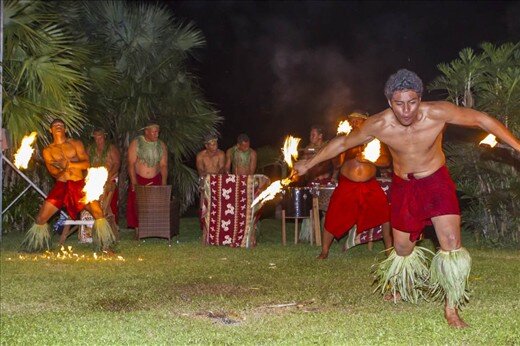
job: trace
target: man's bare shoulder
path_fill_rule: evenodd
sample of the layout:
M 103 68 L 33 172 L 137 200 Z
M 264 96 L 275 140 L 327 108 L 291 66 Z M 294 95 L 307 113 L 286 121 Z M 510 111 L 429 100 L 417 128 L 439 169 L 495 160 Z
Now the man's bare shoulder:
M 425 115 L 425 117 L 434 120 L 445 121 L 449 119 L 450 115 L 454 112 L 456 112 L 459 107 L 454 104 L 450 102 L 444 101 L 430 101 L 426 102 L 421 102 L 419 112 Z
M 82 141 L 77 139 L 70 138 L 67 140 L 67 144 L 68 143 L 76 147 L 78 147 L 83 148 L 84 146 L 83 142 Z
M 364 123 L 365 129 L 370 132 L 375 131 L 379 131 L 388 127 L 392 125 L 395 121 L 395 117 L 391 109 L 388 108 L 383 111 L 374 115 L 370 116 Z
M 204 150 L 199 151 L 196 156 L 196 158 L 200 158 L 204 156 L 205 156 L 206 152 L 206 149 L 202 149 Z
M 225 155 L 224 151 L 223 151 L 219 149 L 217 149 L 217 153 L 219 153 L 216 155 L 221 156 L 225 156 Z

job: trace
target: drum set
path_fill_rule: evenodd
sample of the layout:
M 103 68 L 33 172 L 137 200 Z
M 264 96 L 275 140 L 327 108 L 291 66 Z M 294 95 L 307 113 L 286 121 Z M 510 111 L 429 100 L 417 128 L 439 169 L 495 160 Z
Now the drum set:
M 307 218 L 313 207 L 313 198 L 317 198 L 318 202 L 318 209 L 321 211 L 326 211 L 328 207 L 331 197 L 337 185 L 336 183 L 330 183 L 326 185 L 313 184 L 311 187 L 287 187 L 282 192 L 282 206 L 286 213 L 286 217 L 297 218 Z

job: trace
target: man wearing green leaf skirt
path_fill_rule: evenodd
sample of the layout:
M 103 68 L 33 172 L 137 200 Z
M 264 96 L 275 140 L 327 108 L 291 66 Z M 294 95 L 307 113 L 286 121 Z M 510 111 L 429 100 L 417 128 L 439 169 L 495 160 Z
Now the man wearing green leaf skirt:
M 444 301 L 444 315 L 449 325 L 458 328 L 467 327 L 466 323 L 459 316 L 458 311 L 468 298 L 467 283 L 471 266 L 471 259 L 467 250 L 461 245 L 460 212 L 454 184 L 445 165 L 446 160 L 442 147 L 443 132 L 447 124 L 480 128 L 494 135 L 517 151 L 520 151 L 520 141 L 499 121 L 481 112 L 468 108 L 459 107 L 452 103 L 443 101 L 421 102 L 423 87 L 421 79 L 413 72 L 401 69 L 389 78 L 385 86 L 385 92 L 390 108 L 368 118 L 360 128 L 353 131 L 348 135 L 335 138 L 317 155 L 309 160 L 296 163 L 295 168 L 299 175 L 304 174 L 311 167 L 353 147 L 367 143 L 376 138 L 387 145 L 392 155 L 394 172 L 391 197 L 391 222 L 393 230 L 394 249 L 388 258 L 383 261 L 376 270 L 376 276 L 381 292 L 395 301 L 399 299 L 415 302 L 422 296 L 432 296 Z M 428 250 L 414 246 L 428 223 L 433 225 L 441 247 L 428 267 Z
M 89 158 L 81 141 L 67 138 L 65 124 L 61 119 L 55 119 L 50 125 L 50 130 L 53 137 L 53 142 L 43 150 L 43 157 L 49 173 L 56 179 L 56 183 L 44 202 L 33 225 L 27 233 L 21 247 L 22 251 L 32 252 L 45 250 L 49 250 L 50 234 L 50 229 L 47 223 L 51 216 L 64 206 L 71 218 L 75 219 L 80 211 L 84 208 L 92 214 L 95 220 L 93 230 L 94 245 L 100 249 L 107 250 L 115 239 L 108 221 L 104 217 L 99 201 L 93 201 L 86 205 L 82 201 L 84 194 L 82 190 L 85 184 L 83 172 L 90 167 Z

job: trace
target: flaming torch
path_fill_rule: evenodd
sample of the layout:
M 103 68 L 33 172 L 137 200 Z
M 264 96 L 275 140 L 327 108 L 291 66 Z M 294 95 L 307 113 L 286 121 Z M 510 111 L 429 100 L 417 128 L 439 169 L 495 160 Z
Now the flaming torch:
M 266 189 L 255 198 L 252 204 L 252 209 L 258 204 L 262 205 L 265 202 L 271 200 L 281 191 L 283 187 L 288 185 L 292 182 L 292 178 L 295 176 L 294 172 L 291 172 L 288 178 L 282 180 L 278 180 L 274 182 Z M 287 164 L 289 168 L 292 168 L 294 162 L 298 157 L 298 145 L 301 139 L 290 136 L 287 136 L 283 145 L 282 150 L 284 160 Z
M 489 134 L 478 144 L 481 145 L 487 145 L 491 148 L 500 148 L 508 150 L 512 156 L 518 159 L 520 158 L 520 153 L 516 152 L 515 149 L 510 146 L 506 144 L 497 143 L 495 135 Z
M 348 135 L 352 130 L 352 128 L 348 120 L 344 120 L 340 122 L 337 129 L 337 135 Z
M 283 156 L 284 156 L 284 160 L 287 164 L 289 168 L 293 168 L 293 163 L 298 157 L 298 147 L 299 143 L 301 140 L 301 138 L 296 138 L 292 136 L 287 136 L 284 143 L 282 150 Z
M 17 152 L 14 156 L 15 160 L 14 161 L 15 166 L 19 169 L 26 169 L 33 153 L 34 149 L 32 146 L 37 136 L 37 132 L 32 132 L 30 135 L 24 136 L 20 147 Z
M 488 145 L 493 148 L 494 147 L 498 144 L 498 143 L 495 136 L 491 134 L 489 134 L 478 144 L 480 145 L 484 145 L 482 144 Z
M 374 138 L 372 141 L 367 144 L 362 154 L 365 159 L 370 161 L 372 162 L 376 162 L 380 155 L 381 145 L 380 141 L 379 140 Z
M 103 193 L 103 189 L 108 177 L 108 170 L 104 167 L 95 167 L 87 169 L 89 170 L 85 179 L 85 185 L 83 189 L 85 195 L 82 200 L 82 203 L 87 204 L 93 201 L 98 200 Z

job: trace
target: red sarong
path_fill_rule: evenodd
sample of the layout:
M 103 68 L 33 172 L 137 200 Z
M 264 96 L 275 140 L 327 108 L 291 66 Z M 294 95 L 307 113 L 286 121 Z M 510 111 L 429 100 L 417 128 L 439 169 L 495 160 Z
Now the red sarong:
M 387 198 L 378 181 L 374 178 L 365 182 L 355 182 L 350 180 L 344 176 L 340 175 L 338 186 L 334 191 L 332 195 L 325 219 L 325 229 L 332 234 L 338 239 L 351 229 L 355 223 L 357 226 L 357 234 L 366 230 L 382 224 L 388 222 L 390 218 L 390 211 Z
M 432 225 L 431 218 L 436 216 L 447 215 L 461 215 L 456 193 L 456 187 L 450 176 L 447 167 L 443 166 L 430 176 L 416 180 L 412 173 L 408 175 L 409 180 L 402 179 L 394 174 L 392 182 L 391 209 L 391 219 L 392 227 L 403 232 L 410 233 L 410 241 L 415 241 L 419 239 L 423 230 L 426 225 Z
M 119 188 L 117 184 L 113 193 L 112 198 L 110 205 L 111 210 L 114 215 L 115 221 L 117 225 L 118 222 L 118 198 L 119 192 L 118 194 Z
M 76 219 L 79 212 L 84 209 L 85 205 L 80 201 L 84 196 L 83 189 L 85 185 L 85 179 L 74 181 L 69 180 L 65 182 L 61 181 L 57 181 L 46 199 L 46 200 L 60 210 L 65 205 L 67 212 L 72 219 Z
M 132 186 L 130 183 L 128 187 L 127 208 L 126 218 L 127 220 L 127 228 L 134 228 L 138 227 L 137 204 L 136 194 L 135 190 L 132 190 Z M 139 175 L 136 175 L 138 185 L 151 185 L 153 186 L 162 184 L 162 176 L 159 172 L 155 177 L 151 178 L 145 178 Z

